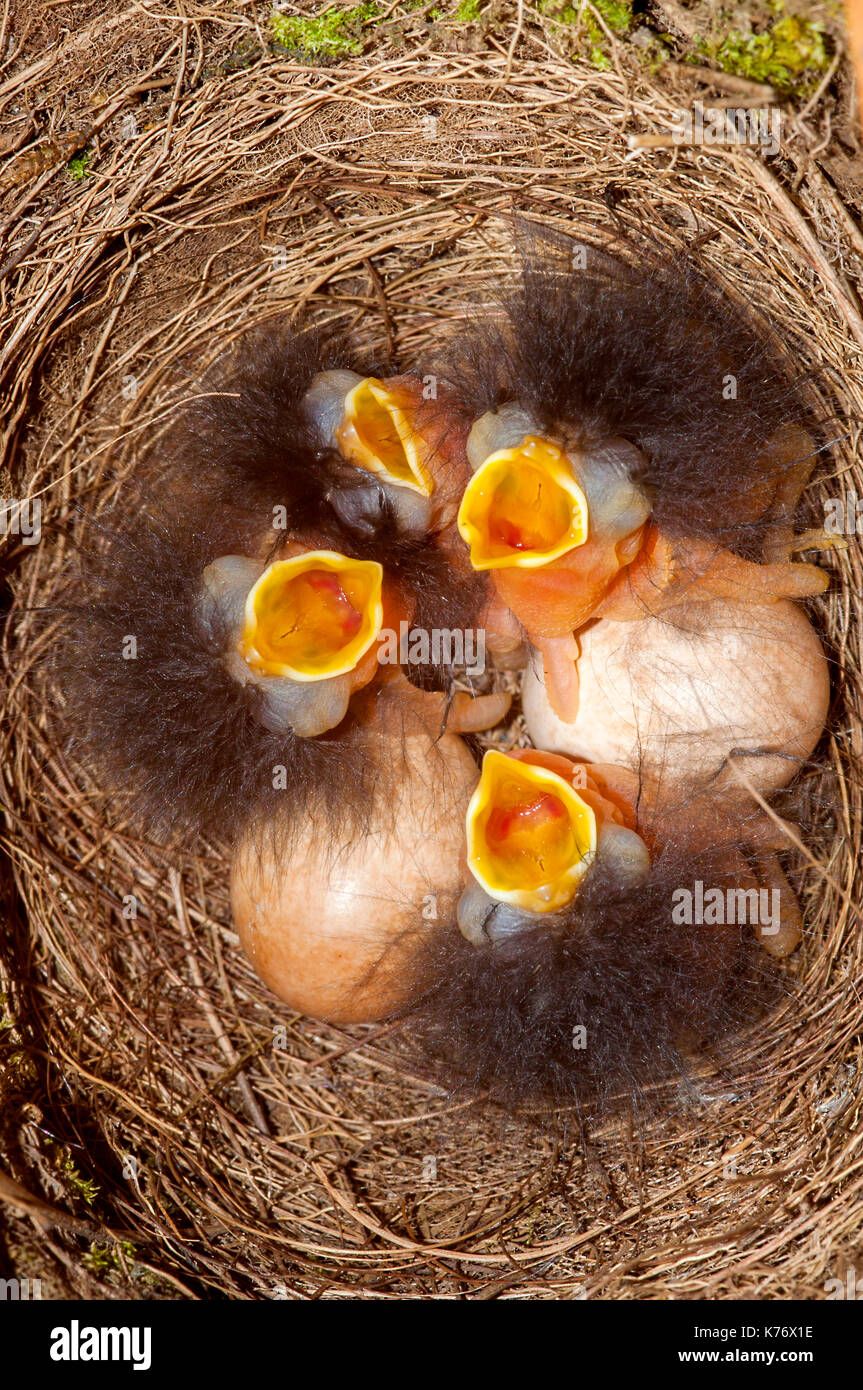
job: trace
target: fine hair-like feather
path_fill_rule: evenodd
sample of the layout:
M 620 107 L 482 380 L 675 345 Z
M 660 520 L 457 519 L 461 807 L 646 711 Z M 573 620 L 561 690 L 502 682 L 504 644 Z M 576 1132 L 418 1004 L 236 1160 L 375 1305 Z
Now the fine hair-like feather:
M 714 1049 L 777 1000 L 783 978 L 758 945 L 749 926 L 674 925 L 672 893 L 697 881 L 724 889 L 737 886 L 715 852 L 695 856 L 671 848 L 657 858 L 646 884 L 624 889 L 598 867 L 591 872 L 569 911 L 489 949 L 476 949 L 452 926 L 423 937 L 412 964 L 415 1001 L 406 1011 L 409 1027 L 451 1086 L 482 1093 L 507 1106 L 536 1102 L 575 1106 L 592 1117 L 622 1108 L 650 1111 L 665 1087 L 691 1076 L 693 1056 L 704 1048 Z
M 157 492 L 162 510 L 186 515 L 193 526 L 199 516 L 221 509 L 274 545 L 291 536 L 383 565 L 391 583 L 409 600 L 415 628 L 460 630 L 476 627 L 488 595 L 488 577 L 455 565 L 434 534 L 409 537 L 401 533 L 384 490 L 371 514 L 364 509 L 362 529 L 353 528 L 344 498 L 375 486 L 374 476 L 348 464 L 335 450 L 322 446 L 300 405 L 316 373 L 341 368 L 372 375 L 375 364 L 362 360 L 345 337 L 325 328 L 295 332 L 279 320 L 243 336 L 238 345 L 196 386 L 194 397 L 179 411 L 166 437 L 152 451 L 143 472 Z M 449 401 L 425 401 L 418 416 L 420 427 L 444 442 L 449 428 Z M 434 684 L 435 667 L 414 671 L 421 684 Z
M 122 795 L 133 821 L 153 835 L 236 834 L 251 820 L 289 805 L 298 812 L 316 794 L 340 833 L 360 823 L 368 799 L 366 737 L 350 712 L 337 729 L 312 740 L 271 734 L 256 717 L 257 690 L 234 682 L 223 663 L 226 633 L 205 634 L 195 616 L 204 568 L 221 555 L 234 554 L 271 560 L 288 539 L 382 563 L 389 582 L 408 600 L 414 629 L 473 627 L 483 604 L 483 582 L 455 571 L 433 536 L 404 537 L 384 504 L 373 534 L 354 535 L 331 504 L 333 492 L 358 486 L 358 471 L 318 443 L 299 406 L 316 372 L 355 363 L 343 340 L 318 330 L 295 335 L 278 324 L 247 335 L 241 346 L 196 385 L 194 394 L 119 493 L 115 510 L 88 524 L 60 601 L 66 619 L 51 658 L 65 728 L 79 756 L 99 774 L 108 790 Z M 442 660 L 410 666 L 410 677 L 419 686 L 446 688 L 453 670 L 441 645 Z
M 578 449 L 589 449 L 617 435 L 642 450 L 646 464 L 640 480 L 650 494 L 655 522 L 668 532 L 709 538 L 750 558 L 758 558 L 765 523 L 773 517 L 773 489 L 768 486 L 761 506 L 740 509 L 741 500 L 755 498 L 767 471 L 780 482 L 813 462 L 814 445 L 802 435 L 785 452 L 769 458 L 769 444 L 783 426 L 814 428 L 802 401 L 800 387 L 777 349 L 684 255 L 672 263 L 642 248 L 638 262 L 629 264 L 589 247 L 570 245 L 567 259 L 534 241 L 528 247 L 521 279 L 502 299 L 497 316 L 482 313 L 462 326 L 441 368 L 470 421 L 508 401 L 518 401 L 545 431 Z M 574 249 L 587 258 L 573 265 Z
M 249 331 L 200 378 L 191 381 L 186 401 L 179 405 L 167 433 L 151 450 L 144 471 L 155 476 L 176 508 L 194 508 L 207 498 L 210 505 L 222 504 L 232 512 L 255 518 L 263 528 L 272 523 L 274 506 L 286 508 L 288 525 L 325 526 L 332 518 L 326 496 L 340 473 L 338 456 L 319 447 L 311 424 L 300 409 L 303 397 L 317 372 L 355 366 L 349 343 L 335 332 L 314 328 L 295 333 L 285 321 L 279 319 Z
M 101 525 L 91 533 L 58 603 L 65 621 L 50 657 L 60 726 L 76 757 L 96 773 L 106 790 L 122 800 L 123 812 L 138 827 L 160 840 L 188 839 L 198 833 L 233 838 L 249 821 L 289 809 L 288 822 L 312 796 L 321 799 L 332 828 L 360 824 L 366 798 L 363 736 L 349 714 L 338 730 L 312 740 L 268 732 L 256 716 L 257 690 L 231 678 L 224 661 L 224 633 L 204 631 L 196 617 L 202 570 L 239 536 L 236 519 L 216 510 L 191 518 L 148 518 L 138 527 Z

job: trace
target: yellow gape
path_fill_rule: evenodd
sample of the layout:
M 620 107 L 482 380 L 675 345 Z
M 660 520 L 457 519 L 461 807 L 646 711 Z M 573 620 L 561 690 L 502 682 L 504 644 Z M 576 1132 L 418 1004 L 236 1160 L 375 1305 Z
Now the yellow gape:
M 561 775 L 490 750 L 484 756 L 480 781 L 471 800 L 466 818 L 468 867 L 488 896 L 534 913 L 554 912 L 571 901 L 596 852 L 597 830 L 595 813 Z
M 425 444 L 421 437 L 412 429 L 395 393 L 390 392 L 377 378 L 369 377 L 358 383 L 345 398 L 343 420 L 334 433 L 343 455 L 355 465 L 379 476 L 386 482 L 410 489 L 425 497 L 430 497 L 435 486 L 424 461 Z
M 465 491 L 458 514 L 458 530 L 469 547 L 474 569 L 533 568 L 543 566 L 585 543 L 588 538 L 588 506 L 585 494 L 574 479 L 568 457 L 553 442 L 530 435 L 518 447 L 495 452 L 477 469 Z
M 319 550 L 272 563 L 248 592 L 239 649 L 247 664 L 259 674 L 286 677 L 298 682 L 316 682 L 351 672 L 374 644 L 383 623 L 382 566 L 376 562 L 353 560 L 335 552 Z

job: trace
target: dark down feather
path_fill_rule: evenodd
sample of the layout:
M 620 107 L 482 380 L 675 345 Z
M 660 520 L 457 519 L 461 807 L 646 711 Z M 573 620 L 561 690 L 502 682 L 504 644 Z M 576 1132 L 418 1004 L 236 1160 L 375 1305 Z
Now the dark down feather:
M 710 538 L 748 557 L 759 558 L 765 514 L 743 521 L 734 515 L 735 499 L 751 497 L 771 437 L 781 426 L 796 424 L 811 428 L 796 385 L 777 351 L 693 265 L 681 258 L 670 264 L 645 253 L 634 267 L 587 246 L 585 269 L 572 269 L 572 250 L 565 265 L 546 248 L 529 250 L 520 284 L 504 298 L 499 318 L 479 317 L 462 328 L 442 369 L 470 421 L 510 400 L 523 405 L 545 432 L 579 448 L 590 448 L 616 435 L 634 443 L 647 458 L 643 480 L 651 497 L 655 522 L 668 532 Z M 725 378 L 736 378 L 736 397 L 726 399 Z M 801 461 L 792 456 L 781 461 L 783 472 Z
M 334 830 L 360 826 L 366 800 L 363 736 L 348 716 L 337 730 L 313 740 L 269 733 L 254 716 L 255 689 L 234 682 L 223 663 L 223 643 L 203 635 L 195 616 L 203 568 L 227 549 L 252 549 L 233 517 L 217 511 L 195 517 L 157 520 L 112 531 L 100 528 L 60 601 L 67 616 L 52 655 L 53 676 L 60 696 L 60 722 L 77 758 L 96 772 L 106 789 L 120 797 L 132 823 L 158 838 L 172 840 L 200 833 L 231 838 L 251 820 L 289 811 L 300 815 L 309 798 L 320 796 Z M 124 659 L 130 637 L 136 642 L 136 656 Z M 281 766 L 287 786 L 273 786 Z
M 394 586 L 411 600 L 415 628 L 463 629 L 477 627 L 488 590 L 487 576 L 472 573 L 466 564 L 456 571 L 433 535 L 417 538 L 401 536 L 383 490 L 373 530 L 353 530 L 343 517 L 350 511 L 337 501 L 371 482 L 371 477 L 346 463 L 336 452 L 320 448 L 300 409 L 302 399 L 316 373 L 345 366 L 362 374 L 374 374 L 374 364 L 358 362 L 345 340 L 334 333 L 313 329 L 298 334 L 278 323 L 248 333 L 225 361 L 196 386 L 195 396 L 154 451 L 150 466 L 165 507 L 194 519 L 219 508 L 275 543 L 290 533 L 353 557 L 381 562 Z M 425 403 L 421 426 L 435 432 L 447 430 L 447 406 Z M 272 530 L 275 507 L 285 508 L 288 532 Z M 423 684 L 434 683 L 434 670 L 414 671 Z
M 99 773 L 108 789 L 126 796 L 134 822 L 158 837 L 202 833 L 233 835 L 251 819 L 290 805 L 300 811 L 317 792 L 341 832 L 361 819 L 366 796 L 365 737 L 349 715 L 336 730 L 311 741 L 268 733 L 254 717 L 255 690 L 238 686 L 224 668 L 220 644 L 202 636 L 194 616 L 203 568 L 222 554 L 272 557 L 287 538 L 382 563 L 391 584 L 411 602 L 414 628 L 474 628 L 483 603 L 484 579 L 455 572 L 433 537 L 413 539 L 400 535 L 385 505 L 374 534 L 359 538 L 343 525 L 330 500 L 334 491 L 354 488 L 360 475 L 333 452 L 319 449 L 299 405 L 315 373 L 332 367 L 355 366 L 343 342 L 317 331 L 294 335 L 278 326 L 250 334 L 226 361 L 195 386 L 195 393 L 122 494 L 108 523 L 92 523 L 62 600 L 68 616 L 51 661 L 63 708 L 63 722 L 80 757 Z M 446 687 L 450 670 L 413 665 L 409 675 L 418 685 Z M 286 767 L 287 791 L 272 788 L 275 766 Z M 285 508 L 287 526 L 273 528 L 275 507 Z M 134 660 L 122 657 L 127 637 L 138 643 Z
M 646 886 L 623 891 L 597 869 L 590 874 L 568 914 L 553 927 L 540 926 L 493 948 L 475 949 L 453 926 L 425 937 L 412 969 L 419 1002 L 407 1013 L 413 1032 L 453 1086 L 481 1092 L 508 1106 L 529 1103 L 575 1104 L 588 1116 L 628 1107 L 651 1111 L 661 1089 L 690 1075 L 692 1053 L 726 1039 L 778 997 L 779 975 L 747 926 L 675 925 L 672 921 L 672 892 L 700 878 L 706 886 L 736 887 L 713 853 L 697 857 L 669 852 L 659 859 Z
M 204 499 L 255 519 L 263 529 L 272 524 L 272 508 L 284 505 L 291 525 L 324 526 L 332 520 L 326 496 L 344 468 L 337 455 L 319 450 L 313 431 L 300 410 L 301 401 L 316 373 L 345 366 L 359 371 L 344 340 L 325 330 L 312 329 L 296 333 L 278 320 L 267 327 L 249 331 L 205 376 L 190 385 L 188 404 L 180 407 L 166 437 L 154 447 L 149 463 L 172 498 L 191 509 Z

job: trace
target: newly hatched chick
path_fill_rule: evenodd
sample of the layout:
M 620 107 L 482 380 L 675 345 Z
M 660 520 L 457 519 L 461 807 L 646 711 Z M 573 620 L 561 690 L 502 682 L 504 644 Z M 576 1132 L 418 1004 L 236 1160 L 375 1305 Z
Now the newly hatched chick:
M 521 284 L 506 301 L 503 322 L 482 321 L 461 336 L 449 372 L 471 428 L 466 447 L 473 474 L 462 499 L 457 523 L 476 570 L 491 572 L 499 602 L 489 612 L 488 627 L 505 631 L 507 610 L 542 654 L 550 697 L 561 718 L 573 718 L 573 635 L 624 588 L 632 566 L 640 597 L 655 592 L 658 565 L 663 603 L 672 600 L 683 585 L 760 602 L 824 591 L 827 579 L 812 566 L 777 563 L 756 577 L 751 561 L 774 561 L 785 543 L 815 453 L 801 405 L 781 362 L 728 304 L 688 266 L 650 263 L 638 271 L 597 253 L 593 270 L 563 270 L 547 259 L 528 261 Z
M 63 596 L 69 619 L 53 657 L 65 720 L 81 756 L 101 774 L 107 788 L 126 793 L 136 822 L 154 834 L 234 833 L 281 800 L 297 807 L 322 790 L 333 824 L 362 818 L 367 792 L 365 736 L 350 713 L 351 698 L 371 680 L 389 680 L 403 655 L 403 630 L 462 632 L 472 627 L 483 607 L 482 581 L 451 563 L 437 536 L 451 521 L 463 477 L 463 443 L 442 404 L 425 405 L 420 384 L 384 382 L 351 372 L 345 342 L 323 331 L 294 334 L 277 324 L 252 334 L 208 375 L 122 489 L 115 510 L 86 534 Z M 450 690 L 458 644 L 441 643 L 410 657 L 412 678 L 424 687 Z M 429 494 L 410 510 L 409 459 Z
M 377 779 L 362 835 L 331 842 L 322 830 L 319 808 L 309 807 L 306 820 L 286 839 L 277 820 L 269 827 L 255 827 L 238 848 L 232 872 L 232 902 L 237 929 L 260 973 L 284 1000 L 312 1015 L 342 1022 L 376 1020 L 409 1001 L 415 983 L 411 961 L 430 934 L 459 928 L 476 946 L 520 930 L 568 906 L 594 861 L 616 873 L 619 882 L 642 882 L 649 873 L 649 851 L 635 832 L 633 806 L 582 768 L 574 791 L 571 762 L 527 751 L 517 757 L 487 752 L 481 778 L 471 754 L 452 730 L 476 727 L 482 701 L 469 703 L 448 718 L 448 731 L 441 736 L 434 695 L 383 690 L 374 705 Z
M 406 1012 L 424 1045 L 467 1085 L 506 1102 L 574 1102 L 595 1112 L 621 1104 L 638 1110 L 651 1104 L 650 1090 L 686 1076 L 694 1054 L 723 1040 L 775 996 L 777 977 L 757 947 L 781 938 L 787 927 L 777 913 L 767 923 L 726 912 L 684 922 L 675 910 L 683 884 L 705 883 L 714 897 L 736 904 L 742 889 L 765 892 L 741 859 L 735 840 L 743 827 L 709 821 L 709 808 L 667 807 L 660 792 L 624 767 L 582 763 L 528 749 L 507 755 L 489 751 L 467 818 L 467 860 L 472 878 L 458 905 L 459 931 L 427 933 L 411 964 L 414 1001 Z M 769 830 L 748 826 L 750 840 L 769 840 Z
M 802 609 L 790 600 L 751 604 L 705 597 L 679 602 L 658 615 L 627 621 L 599 618 L 578 634 L 575 718 L 560 720 L 546 687 L 540 659 L 532 663 L 523 677 L 522 704 L 527 730 L 536 743 L 569 756 L 613 762 L 637 772 L 647 790 L 641 804 L 649 816 L 651 804 L 663 806 L 664 839 L 678 838 L 687 825 L 699 827 L 698 842 L 736 840 L 739 886 L 754 886 L 746 854 L 757 861 L 757 877 L 782 893 L 782 932 L 764 943 L 773 954 L 786 955 L 796 947 L 803 931 L 799 908 L 776 855 L 793 844 L 796 836 L 758 809 L 762 801 L 789 785 L 811 757 L 822 735 L 830 704 L 829 669 L 820 641 Z
M 137 510 L 125 526 L 106 534 L 68 581 L 66 625 L 52 655 L 62 706 L 62 725 L 80 759 L 96 771 L 106 789 L 122 796 L 133 822 L 161 839 L 205 834 L 233 837 L 259 817 L 268 820 L 278 807 L 285 819 L 301 815 L 308 800 L 322 797 L 330 832 L 345 834 L 362 824 L 374 781 L 369 749 L 375 738 L 354 703 L 366 688 L 395 684 L 414 691 L 396 663 L 381 664 L 386 623 L 398 625 L 406 611 L 379 563 L 290 544 L 269 564 L 254 555 L 253 534 L 242 535 L 235 516 L 217 510 L 191 528 L 188 517 L 143 521 Z M 492 725 L 506 713 L 509 696 L 487 696 L 477 702 Z M 448 698 L 443 692 L 435 698 L 441 727 Z M 245 553 L 225 552 L 238 541 L 246 543 Z
M 248 827 L 234 854 L 231 884 L 233 918 L 241 940 L 261 978 L 290 1006 L 311 1016 L 341 1023 L 372 1021 L 390 1014 L 405 1001 L 406 967 L 424 934 L 452 916 L 460 887 L 464 815 L 477 778 L 476 763 L 458 731 L 468 732 L 500 712 L 488 707 L 497 697 L 463 700 L 446 713 L 440 696 L 416 690 L 401 679 L 362 697 L 358 714 L 365 736 L 367 801 L 361 823 L 332 833 L 323 791 L 309 800 L 299 818 L 289 806 L 274 808 L 272 819 Z
M 450 733 L 434 741 L 422 711 L 411 712 L 408 739 L 400 712 L 397 753 L 391 756 L 385 691 L 379 699 L 380 773 L 363 836 L 327 841 L 316 808 L 285 842 L 276 821 L 242 840 L 234 859 L 231 897 L 238 931 L 257 969 L 282 1000 L 308 1014 L 342 1023 L 400 1017 L 446 1070 L 449 1082 L 487 1090 L 506 1103 L 548 1100 L 586 1105 L 645 1104 L 649 1088 L 687 1073 L 687 1054 L 707 1039 L 713 1044 L 747 1016 L 770 982 L 750 927 L 731 922 L 674 927 L 674 892 L 697 877 L 729 891 L 740 879 L 734 846 L 714 835 L 662 842 L 669 825 L 642 825 L 639 778 L 623 768 L 584 764 L 533 750 L 486 752 L 480 774 L 463 744 Z
M 171 510 L 193 517 L 219 509 L 257 524 L 256 558 L 266 559 L 292 540 L 383 565 L 418 627 L 458 630 L 475 627 L 486 600 L 487 580 L 473 572 L 460 545 L 456 555 L 446 540 L 469 471 L 464 456 L 465 429 L 444 387 L 429 398 L 421 381 L 405 376 L 381 379 L 356 368 L 359 355 L 342 336 L 326 328 L 295 332 L 278 322 L 244 335 L 232 352 L 219 361 L 175 420 L 150 461 Z M 224 553 L 236 553 L 240 547 L 227 545 Z

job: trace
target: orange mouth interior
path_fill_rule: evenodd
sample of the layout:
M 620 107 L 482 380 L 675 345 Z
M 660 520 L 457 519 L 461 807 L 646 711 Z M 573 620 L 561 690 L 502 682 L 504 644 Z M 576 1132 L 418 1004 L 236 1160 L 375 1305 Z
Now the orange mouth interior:
M 493 453 L 475 473 L 464 494 L 458 516 L 458 529 L 470 548 L 472 565 L 477 569 L 516 567 L 529 568 L 546 564 L 585 543 L 588 537 L 588 510 L 586 497 L 574 479 L 566 454 L 550 441 L 530 436 L 516 448 Z
M 561 775 L 491 750 L 484 757 L 480 782 L 469 807 L 467 819 L 468 867 L 491 898 L 513 903 L 535 913 L 559 909 L 572 899 L 596 847 L 596 820 L 594 812 Z
M 396 396 L 376 378 L 366 378 L 350 391 L 345 400 L 345 411 L 342 423 L 336 430 L 337 441 L 345 457 L 358 466 L 381 476 L 384 480 L 413 490 L 429 498 L 434 488 L 433 480 L 424 462 L 425 447 L 422 439 L 412 427 Z
M 321 680 L 353 670 L 377 638 L 383 619 L 381 595 L 382 569 L 376 562 L 356 561 L 333 552 L 315 551 L 270 565 L 250 591 L 246 603 L 245 620 L 240 649 L 247 663 L 259 672 L 304 681 Z

